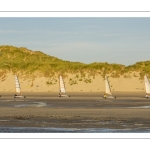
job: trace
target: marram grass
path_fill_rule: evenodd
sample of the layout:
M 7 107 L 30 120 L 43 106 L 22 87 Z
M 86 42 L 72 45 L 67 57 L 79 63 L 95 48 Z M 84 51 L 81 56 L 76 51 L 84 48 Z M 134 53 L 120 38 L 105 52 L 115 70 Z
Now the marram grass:
M 106 74 L 114 78 L 120 78 L 118 77 L 123 76 L 126 78 L 130 77 L 130 74 L 136 72 L 139 74 L 141 80 L 146 73 L 150 78 L 150 61 L 138 62 L 132 65 L 128 66 L 123 65 L 119 64 L 110 64 L 106 62 L 105 63 L 99 62 L 95 62 L 90 64 L 86 64 L 78 62 L 74 62 L 66 61 L 56 58 L 57 57 L 47 55 L 39 51 L 34 51 L 26 49 L 28 48 L 20 47 L 20 48 L 12 46 L 6 46 L 0 46 L 0 77 L 4 76 L 7 72 L 11 72 L 15 74 L 20 74 L 25 77 L 29 77 L 34 78 L 37 76 L 42 76 L 50 78 L 55 77 L 55 76 L 60 74 L 65 76 L 67 73 L 76 74 L 80 73 L 81 75 L 80 80 L 78 74 L 77 76 L 79 81 L 83 80 L 83 81 L 88 82 L 88 83 L 92 81 L 88 79 L 84 79 L 86 73 L 90 76 L 95 77 L 95 75 L 100 75 L 104 78 Z M 76 81 L 72 81 L 72 84 L 76 84 L 78 82 Z M 47 82 L 48 85 L 52 82 Z M 136 77 L 136 73 L 134 76 Z

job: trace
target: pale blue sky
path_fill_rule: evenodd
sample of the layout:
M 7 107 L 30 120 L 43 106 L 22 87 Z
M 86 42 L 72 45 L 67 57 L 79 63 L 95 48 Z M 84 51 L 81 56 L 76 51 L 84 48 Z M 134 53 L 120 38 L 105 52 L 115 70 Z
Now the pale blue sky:
M 131 65 L 139 61 L 143 61 L 150 60 L 150 18 L 112 18 L 114 17 L 108 18 L 72 18 L 45 18 L 5 18 L 0 18 L 0 45 L 11 45 L 19 47 L 25 47 L 31 50 L 38 50 L 43 52 L 49 55 L 57 57 L 64 60 L 73 61 L 77 61 L 85 63 L 100 62 L 117 63 L 127 65 Z

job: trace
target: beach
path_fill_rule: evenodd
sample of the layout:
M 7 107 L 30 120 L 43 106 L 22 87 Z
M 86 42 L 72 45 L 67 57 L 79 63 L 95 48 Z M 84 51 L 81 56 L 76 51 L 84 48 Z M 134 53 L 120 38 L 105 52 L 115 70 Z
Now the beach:
M 59 91 L 59 85 L 58 81 L 54 84 L 46 84 L 47 82 L 50 83 L 51 78 L 41 77 L 37 77 L 33 79 L 24 77 L 18 76 L 20 82 L 21 90 L 22 95 L 27 97 L 25 98 L 14 98 L 15 90 L 14 74 L 8 72 L 3 81 L 0 90 L 0 132 L 4 132 L 1 128 L 5 127 L 9 128 L 13 127 L 20 128 L 26 128 L 24 127 L 33 128 L 41 128 L 39 129 L 47 128 L 66 129 L 70 129 L 74 132 L 74 129 L 111 129 L 116 130 L 120 129 L 123 133 L 125 129 L 132 130 L 144 131 L 149 132 L 150 116 L 148 115 L 150 112 L 150 103 L 149 99 L 145 98 L 145 88 L 144 81 L 140 80 L 138 76 L 134 76 L 135 74 L 128 78 L 122 76 L 119 78 L 113 78 L 109 77 L 110 87 L 111 87 L 112 95 L 116 97 L 116 99 L 112 99 L 110 98 L 104 99 L 103 96 L 105 92 L 105 82 L 101 75 L 96 75 L 94 78 L 90 77 L 84 77 L 91 79 L 90 82 L 79 81 L 78 79 L 81 75 L 69 74 L 64 77 L 64 80 L 67 94 L 72 97 L 58 97 Z M 74 81 L 78 81 L 77 84 L 71 84 L 70 81 Z M 67 130 L 63 130 L 64 132 Z M 56 76 L 55 79 L 56 82 Z
M 26 98 L 13 98 L 13 95 L 7 94 L 1 94 L 0 101 L 0 127 L 23 127 L 46 128 L 50 128 L 81 129 L 116 129 L 114 130 L 122 129 L 120 130 L 131 129 L 145 130 L 149 129 L 150 119 L 149 112 L 150 114 L 150 100 L 144 97 L 143 93 L 126 93 L 122 94 L 116 93 L 117 99 L 103 99 L 102 94 L 98 93 L 93 94 L 85 93 L 84 94 L 78 93 L 70 93 L 71 97 L 59 97 L 55 93 L 51 94 L 35 93 L 26 93 Z

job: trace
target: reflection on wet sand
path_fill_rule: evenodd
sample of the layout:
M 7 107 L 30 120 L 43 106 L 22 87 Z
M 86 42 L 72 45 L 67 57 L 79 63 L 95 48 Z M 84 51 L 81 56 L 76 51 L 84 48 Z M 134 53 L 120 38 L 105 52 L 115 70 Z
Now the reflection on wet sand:
M 47 106 L 47 104 L 43 102 L 34 102 L 30 103 L 30 102 L 27 104 L 20 104 L 13 106 L 16 107 L 43 107 Z
M 89 133 L 94 132 L 92 133 L 123 132 L 149 132 L 150 116 L 150 103 L 149 99 L 146 99 L 141 96 L 137 97 L 131 96 L 124 97 L 123 95 L 118 96 L 117 99 L 103 99 L 102 97 L 94 96 L 76 96 L 61 98 L 54 96 L 49 97 L 49 96 L 44 95 L 44 97 L 35 96 L 27 96 L 26 100 L 20 98 L 15 100 L 9 96 L 1 97 L 0 102 L 0 107 L 1 111 L 0 118 L 0 132 L 54 132 L 68 132 Z

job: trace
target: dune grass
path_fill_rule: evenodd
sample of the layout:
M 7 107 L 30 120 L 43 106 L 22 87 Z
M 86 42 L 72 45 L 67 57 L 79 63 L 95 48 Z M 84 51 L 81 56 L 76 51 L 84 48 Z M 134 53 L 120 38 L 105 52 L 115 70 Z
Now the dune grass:
M 34 78 L 37 76 L 43 76 L 49 78 L 51 78 L 59 75 L 60 74 L 65 76 L 68 73 L 76 74 L 78 73 L 82 75 L 80 76 L 76 76 L 78 80 L 79 81 L 83 81 L 82 80 L 88 83 L 93 82 L 89 79 L 84 79 L 85 75 L 86 74 L 87 74 L 94 79 L 95 75 L 100 75 L 104 78 L 106 74 L 114 78 L 118 78 L 123 75 L 127 78 L 131 73 L 136 72 L 138 73 L 140 78 L 138 79 L 143 79 L 143 77 L 146 73 L 150 78 L 150 61 L 138 62 L 132 65 L 128 66 L 123 65 L 119 64 L 110 64 L 106 62 L 105 63 L 99 62 L 95 62 L 90 64 L 86 64 L 78 62 L 74 62 L 66 61 L 56 58 L 57 57 L 47 55 L 39 51 L 33 51 L 23 47 L 18 48 L 18 47 L 3 45 L 5 46 L 0 46 L 0 75 L 1 77 L 8 72 L 11 72 L 15 74 L 20 74 L 25 77 L 29 77 Z M 77 84 L 77 80 L 76 82 L 72 81 L 72 84 Z M 49 82 L 47 82 L 47 84 L 52 84 Z

